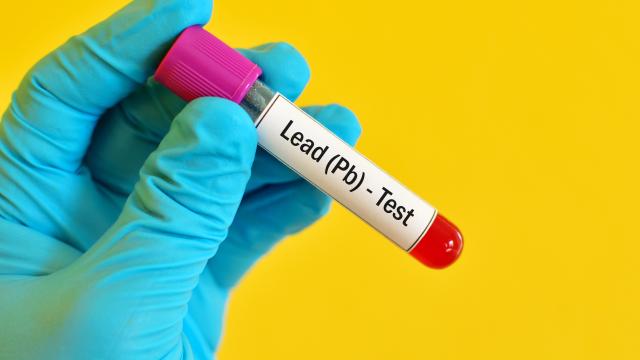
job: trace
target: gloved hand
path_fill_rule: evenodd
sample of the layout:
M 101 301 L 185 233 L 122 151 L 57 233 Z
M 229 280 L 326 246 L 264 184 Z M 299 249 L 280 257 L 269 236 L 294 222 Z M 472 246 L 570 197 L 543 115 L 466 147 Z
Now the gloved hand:
M 256 132 L 247 114 L 235 103 L 217 98 L 202 98 L 187 105 L 163 87 L 148 79 L 174 39 L 185 27 L 208 22 L 212 7 L 211 0 L 138 0 L 83 35 L 77 36 L 38 63 L 23 80 L 0 124 L 0 353 L 2 359 L 121 359 L 210 358 L 218 345 L 228 292 L 250 267 L 281 238 L 304 229 L 328 211 L 329 199 L 260 149 L 256 151 Z M 297 98 L 310 75 L 304 59 L 291 47 L 284 44 L 271 44 L 243 52 L 264 69 L 263 81 L 289 98 Z M 351 144 L 358 138 L 359 126 L 351 111 L 336 105 L 306 110 Z

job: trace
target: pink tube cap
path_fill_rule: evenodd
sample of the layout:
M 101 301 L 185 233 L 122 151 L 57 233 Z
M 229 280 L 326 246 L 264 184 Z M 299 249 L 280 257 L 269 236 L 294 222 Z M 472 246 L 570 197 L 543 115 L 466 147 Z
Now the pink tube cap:
M 190 101 L 200 97 L 221 97 L 240 103 L 262 72 L 258 66 L 211 34 L 199 26 L 193 26 L 183 31 L 160 64 L 154 76 L 155 80 L 164 85 L 186 101 Z

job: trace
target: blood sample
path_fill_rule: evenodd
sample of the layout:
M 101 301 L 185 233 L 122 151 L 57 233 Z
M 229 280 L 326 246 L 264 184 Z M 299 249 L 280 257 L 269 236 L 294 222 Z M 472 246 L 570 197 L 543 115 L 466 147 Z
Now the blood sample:
M 154 77 L 159 82 L 187 101 L 202 97 L 223 97 L 240 104 L 254 121 L 258 135 L 258 142 L 261 147 L 301 176 L 351 211 L 421 262 L 432 268 L 444 268 L 456 261 L 462 251 L 463 243 L 461 232 L 431 206 L 386 173 L 280 94 L 271 90 L 258 79 L 262 72 L 258 66 L 199 26 L 187 29 L 180 35 L 159 66 Z

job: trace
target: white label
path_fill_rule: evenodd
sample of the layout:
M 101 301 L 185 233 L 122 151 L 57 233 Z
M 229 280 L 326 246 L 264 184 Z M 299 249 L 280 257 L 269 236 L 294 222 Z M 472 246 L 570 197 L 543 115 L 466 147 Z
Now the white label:
M 318 188 L 350 210 L 405 250 L 410 251 L 426 233 L 436 215 L 436 210 L 351 147 L 318 122 L 281 95 L 277 94 L 256 121 L 259 143 L 263 148 Z

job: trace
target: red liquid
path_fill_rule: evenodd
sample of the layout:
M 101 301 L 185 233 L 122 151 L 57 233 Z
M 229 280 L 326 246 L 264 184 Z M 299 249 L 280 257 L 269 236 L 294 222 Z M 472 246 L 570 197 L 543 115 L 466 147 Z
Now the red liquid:
M 441 269 L 447 267 L 455 262 L 461 254 L 463 247 L 463 237 L 457 227 L 442 216 L 438 214 L 430 228 L 418 244 L 414 247 L 410 253 L 412 256 L 428 267 L 436 269 Z

